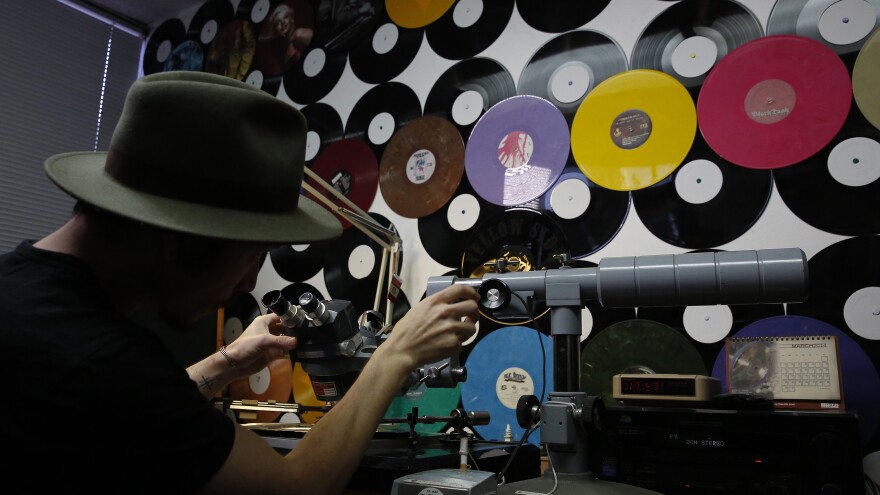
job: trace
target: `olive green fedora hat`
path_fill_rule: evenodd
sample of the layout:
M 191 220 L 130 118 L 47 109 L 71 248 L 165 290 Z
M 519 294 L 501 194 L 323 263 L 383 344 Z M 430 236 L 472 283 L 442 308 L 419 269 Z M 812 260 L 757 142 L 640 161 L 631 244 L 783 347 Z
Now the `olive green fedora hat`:
M 107 152 L 77 152 L 54 155 L 45 161 L 46 173 L 58 186 L 72 196 L 102 209 L 142 222 L 176 231 L 229 240 L 280 243 L 306 243 L 330 239 L 341 235 L 341 224 L 331 212 L 301 194 L 305 155 L 306 123 L 302 114 L 292 106 L 248 84 L 228 77 L 193 71 L 173 71 L 153 74 L 138 79 L 131 87 Z

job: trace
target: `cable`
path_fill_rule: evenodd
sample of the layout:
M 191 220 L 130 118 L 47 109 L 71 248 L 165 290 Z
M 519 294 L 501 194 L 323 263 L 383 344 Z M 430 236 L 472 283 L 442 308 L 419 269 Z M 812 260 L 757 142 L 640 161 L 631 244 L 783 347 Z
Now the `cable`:
M 514 449 L 503 469 L 497 474 L 496 479 L 500 485 L 504 485 L 504 475 L 511 465 L 513 460 L 518 452 L 520 448 L 527 439 L 531 433 L 540 427 L 540 424 L 535 424 L 534 426 L 526 430 Z M 534 421 L 537 411 L 534 411 L 530 422 Z

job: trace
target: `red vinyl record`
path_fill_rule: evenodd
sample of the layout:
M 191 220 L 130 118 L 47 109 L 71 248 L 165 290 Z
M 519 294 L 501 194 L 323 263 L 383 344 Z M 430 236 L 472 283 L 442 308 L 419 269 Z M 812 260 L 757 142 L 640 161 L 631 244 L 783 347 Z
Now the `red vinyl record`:
M 316 157 L 311 170 L 345 197 L 361 209 L 366 211 L 371 206 L 377 192 L 379 171 L 376 157 L 368 145 L 363 141 L 352 139 L 344 139 L 330 144 Z M 317 191 L 341 207 L 351 210 L 351 208 L 332 194 L 311 178 L 306 178 L 306 182 L 315 187 Z M 340 217 L 344 229 L 350 227 L 351 223 Z M 312 194 L 307 193 L 308 198 L 318 201 Z
M 831 141 L 841 128 L 849 112 L 852 96 L 849 72 L 839 57 L 822 43 L 805 37 L 790 35 L 775 35 L 757 39 L 740 46 L 717 63 L 704 82 L 697 103 L 698 124 L 706 141 L 715 152 L 732 163 L 749 168 L 772 169 L 795 164 L 815 154 Z

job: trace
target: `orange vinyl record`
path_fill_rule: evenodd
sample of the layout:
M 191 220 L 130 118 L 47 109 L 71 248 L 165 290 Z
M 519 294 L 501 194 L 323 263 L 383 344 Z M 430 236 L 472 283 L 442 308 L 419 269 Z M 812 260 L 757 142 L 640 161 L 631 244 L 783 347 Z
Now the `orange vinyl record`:
M 385 0 L 385 7 L 389 17 L 396 25 L 406 28 L 420 28 L 426 26 L 439 19 L 455 2 L 455 0 Z
M 292 362 L 287 358 L 282 358 L 274 361 L 260 371 L 249 376 L 232 382 L 229 387 L 229 396 L 235 400 L 252 400 L 263 401 L 288 402 L 291 396 L 293 371 Z M 248 422 L 274 422 L 282 413 L 275 411 L 257 411 L 255 420 L 250 418 Z M 254 411 L 241 410 L 240 415 Z
M 880 129 L 880 30 L 876 30 L 870 37 L 859 52 L 854 65 L 852 79 L 853 95 L 858 108 L 866 118 L 875 128 Z
M 571 128 L 571 145 L 573 157 L 581 171 L 593 182 L 608 189 L 620 191 L 632 191 L 656 184 L 671 174 L 681 163 L 691 148 L 696 132 L 696 112 L 692 98 L 685 87 L 672 76 L 656 70 L 638 69 L 620 73 L 610 77 L 594 88 L 585 98 L 576 113 Z
M 456 127 L 446 119 L 434 116 L 425 116 L 409 122 L 392 137 L 383 154 L 379 169 L 379 187 L 388 206 L 397 213 L 408 218 L 421 218 L 437 211 L 451 198 L 459 184 L 464 171 L 464 143 Z

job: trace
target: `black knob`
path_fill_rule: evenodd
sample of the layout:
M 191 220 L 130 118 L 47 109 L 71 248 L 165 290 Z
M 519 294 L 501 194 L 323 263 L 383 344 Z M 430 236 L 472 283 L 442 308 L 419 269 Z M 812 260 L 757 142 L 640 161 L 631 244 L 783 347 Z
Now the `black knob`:
M 539 399 L 533 395 L 524 395 L 519 398 L 516 409 L 516 416 L 519 426 L 525 429 L 530 429 L 538 418 L 540 405 Z
M 504 309 L 508 305 L 510 301 L 511 292 L 506 283 L 499 279 L 487 279 L 482 282 L 478 290 L 480 297 L 479 305 L 484 309 L 489 312 L 499 311 Z

